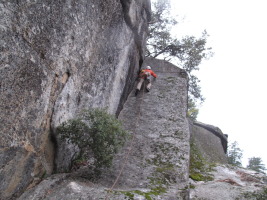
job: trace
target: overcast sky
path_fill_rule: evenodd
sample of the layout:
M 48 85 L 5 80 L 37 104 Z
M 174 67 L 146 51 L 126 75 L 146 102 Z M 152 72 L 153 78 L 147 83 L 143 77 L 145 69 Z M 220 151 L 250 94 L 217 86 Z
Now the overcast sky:
M 229 135 L 229 142 L 237 141 L 240 147 L 243 151 L 243 166 L 246 167 L 249 157 L 261 157 L 267 168 L 267 135 L 266 122 L 267 108 L 266 104 L 267 100 L 267 50 L 267 31 L 266 24 L 267 16 L 265 0 L 226 0 L 222 1 L 208 0 L 171 0 L 172 9 L 178 17 L 179 24 L 176 28 L 177 35 L 193 35 L 199 38 L 205 28 L 209 35 L 208 42 L 208 46 L 212 48 L 215 54 L 210 60 L 203 62 L 200 66 L 200 70 L 197 76 L 201 81 L 202 93 L 206 100 L 200 110 L 198 121 L 219 127 L 224 133 Z M 181 18 L 185 18 L 182 23 Z

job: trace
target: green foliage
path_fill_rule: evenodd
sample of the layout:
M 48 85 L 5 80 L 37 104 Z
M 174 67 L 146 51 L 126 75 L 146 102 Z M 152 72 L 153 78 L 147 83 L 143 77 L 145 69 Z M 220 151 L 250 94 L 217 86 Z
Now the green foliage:
M 195 185 L 191 184 L 189 186 L 190 189 L 195 189 L 197 187 Z
M 199 111 L 199 109 L 198 109 L 196 104 L 189 96 L 188 102 L 187 117 L 189 117 L 191 120 L 196 121 Z
M 71 119 L 70 121 L 64 122 L 58 127 L 57 128 L 57 133 L 60 134 L 61 139 L 65 139 L 68 143 L 72 143 L 76 145 L 80 148 L 81 151 L 84 150 L 84 149 L 88 143 L 92 143 L 92 139 L 90 135 L 88 134 L 89 130 L 89 128 L 85 122 L 84 122 L 80 119 Z
M 143 196 L 145 200 L 151 200 L 155 199 L 153 197 L 166 193 L 166 188 L 161 186 L 157 186 L 159 187 L 151 188 L 151 190 L 147 192 L 139 191 L 141 190 L 126 191 L 128 192 L 124 191 L 117 191 L 117 193 L 125 194 L 124 195 L 128 198 L 126 199 L 133 200 L 134 200 L 135 194 L 141 196 Z
M 193 138 L 190 142 L 190 160 L 189 173 L 189 177 L 194 180 L 197 181 L 210 181 L 214 179 L 212 175 L 208 172 L 212 171 L 216 164 L 207 162 L 200 153 L 195 144 L 193 140 Z
M 170 17 L 170 2 L 167 0 L 158 0 L 152 4 L 152 11 L 151 20 L 149 23 L 149 29 L 147 45 L 146 56 L 149 57 L 153 57 L 155 58 L 163 54 L 167 51 L 170 51 L 170 45 L 172 44 L 172 40 L 173 40 L 170 33 L 171 31 L 172 26 L 176 25 L 178 23 L 177 22 L 174 18 Z
M 238 146 L 238 144 L 235 140 L 234 142 L 229 145 L 231 146 L 228 146 L 228 150 L 227 155 L 228 159 L 228 163 L 236 166 L 242 166 L 241 161 L 243 155 L 242 151 L 243 152 Z
M 250 169 L 254 170 L 258 172 L 265 173 L 264 171 L 266 170 L 265 166 L 262 162 L 262 161 L 260 157 L 251 157 L 253 158 L 249 158 L 249 162 L 247 166 L 248 169 Z
M 206 30 L 204 30 L 201 37 L 197 38 L 193 36 L 186 36 L 180 39 L 179 39 L 171 35 L 171 29 L 178 23 L 170 14 L 170 2 L 167 0 L 158 0 L 152 4 L 152 12 L 151 21 L 149 24 L 149 31 L 147 43 L 146 53 L 146 57 L 152 57 L 156 58 L 159 57 L 165 60 L 171 61 L 171 62 L 184 69 L 187 73 L 189 77 L 189 99 L 193 100 L 194 102 L 203 103 L 205 99 L 201 93 L 201 88 L 199 85 L 200 81 L 193 73 L 194 71 L 199 70 L 199 66 L 204 59 L 207 59 L 214 55 L 210 48 L 206 47 L 208 34 L 207 34 Z M 188 111 L 191 113 L 193 118 L 196 118 L 198 114 L 198 110 L 194 109 L 195 110 Z
M 62 139 L 79 147 L 80 151 L 79 159 L 81 158 L 86 159 L 88 152 L 92 152 L 94 160 L 94 164 L 93 165 L 95 172 L 99 173 L 99 169 L 102 167 L 109 167 L 112 163 L 113 156 L 117 152 L 119 147 L 123 145 L 126 138 L 126 131 L 122 127 L 121 123 L 113 116 L 109 114 L 104 110 L 94 109 L 95 110 L 84 111 L 79 115 L 77 119 L 73 119 L 63 123 L 57 128 L 57 132 Z

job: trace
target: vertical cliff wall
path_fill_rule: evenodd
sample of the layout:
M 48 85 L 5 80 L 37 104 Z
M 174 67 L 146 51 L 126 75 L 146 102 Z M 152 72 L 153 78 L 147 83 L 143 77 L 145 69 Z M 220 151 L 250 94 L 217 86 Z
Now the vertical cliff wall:
M 141 93 L 135 98 L 134 91 L 130 94 L 119 116 L 124 126 L 133 137 L 133 140 L 129 139 L 125 146 L 115 157 L 112 168 L 103 170 L 103 175 L 100 180 L 90 181 L 86 178 L 89 170 L 85 167 L 66 174 L 56 174 L 48 177 L 35 187 L 26 191 L 18 200 L 24 200 L 33 199 L 37 200 L 46 199 L 58 199 L 71 200 L 75 199 L 88 200 L 108 199 L 112 200 L 139 199 L 181 200 L 190 199 L 212 199 L 226 200 L 260 198 L 266 197 L 266 176 L 255 172 L 223 164 L 225 156 L 223 147 L 227 140 L 219 128 L 198 122 L 188 124 L 186 117 L 187 91 L 187 78 L 184 71 L 164 61 L 149 59 L 144 63 L 151 65 L 153 70 L 158 74 L 158 78 L 153 83 L 152 90 L 148 93 Z M 188 178 L 189 146 L 189 131 L 194 140 L 199 154 L 211 162 L 217 162 L 216 166 L 205 172 L 209 173 L 211 180 L 195 181 Z M 120 174 L 117 184 L 110 190 L 110 189 Z M 199 168 L 199 173 L 203 173 Z
M 147 24 L 150 14 L 150 1 L 132 0 L 65 0 L 53 1 L 47 0 L 19 1 L 0 1 L 0 29 L 1 33 L 0 48 L 1 53 L 0 68 L 0 163 L 0 199 L 9 199 L 39 181 L 40 176 L 52 173 L 54 166 L 54 144 L 51 136 L 51 130 L 60 123 L 75 116 L 80 110 L 92 107 L 107 107 L 110 113 L 116 113 L 125 100 L 132 87 L 136 74 L 143 59 L 143 50 L 146 36 Z
M 137 97 L 134 96 L 134 91 L 129 97 L 119 117 L 122 121 L 125 127 L 133 137 L 133 141 L 129 142 L 114 161 L 113 170 L 104 180 L 103 184 L 109 182 L 111 186 L 124 163 L 125 156 L 129 150 L 130 154 L 116 188 L 123 189 L 134 195 L 138 194 L 135 190 L 152 194 L 155 188 L 161 188 L 163 192 L 154 196 L 155 199 L 186 199 L 188 196 L 188 176 L 189 154 L 189 125 L 186 117 L 187 105 L 187 76 L 185 72 L 177 67 L 165 61 L 154 59 L 146 59 L 144 65 L 150 65 L 159 78 L 152 80 L 152 90 L 148 93 L 144 90 L 139 93 Z
M 200 152 L 209 162 L 226 163 L 225 153 L 227 146 L 227 139 L 218 128 L 198 122 L 189 125 L 186 117 L 187 105 L 187 77 L 184 71 L 165 61 L 150 59 L 144 61 L 143 57 L 150 11 L 150 0 L 52 0 L 14 1 L 2 0 L 0 4 L 0 136 L 0 200 L 18 199 L 22 200 L 35 199 L 62 199 L 66 200 L 81 199 L 140 199 L 189 199 L 189 131 Z M 54 129 L 62 122 L 76 116 L 79 111 L 94 107 L 106 107 L 111 114 L 117 115 L 125 127 L 133 137 L 115 157 L 112 168 L 103 172 L 103 176 L 98 181 L 92 182 L 86 179 L 86 168 L 69 174 L 60 173 L 69 168 L 75 149 L 71 146 L 61 143 L 54 134 Z M 141 92 L 136 98 L 132 92 L 141 63 L 152 66 L 159 78 L 152 82 L 152 90 L 148 93 Z M 229 178 L 223 179 L 221 174 L 230 170 L 217 165 L 219 174 L 212 183 L 210 187 L 205 183 L 203 188 L 199 183 L 194 183 L 197 187 L 192 192 L 191 196 L 205 198 L 205 192 L 219 182 L 228 184 Z M 223 197 L 224 189 L 218 193 L 211 193 L 213 198 Z M 117 183 L 109 195 L 107 192 L 121 172 Z M 260 177 L 255 182 L 257 188 L 259 183 L 265 187 Z M 235 171 L 244 179 L 245 172 Z M 52 171 L 59 174 L 51 175 Z
M 188 80 L 185 72 L 177 67 L 167 62 L 153 59 L 145 60 L 144 65 L 150 65 L 158 76 L 158 79 L 152 81 L 152 88 L 150 92 L 140 92 L 136 98 L 133 91 L 129 96 L 119 116 L 125 128 L 130 134 L 129 140 L 116 156 L 114 159 L 112 167 L 108 170 L 104 169 L 101 179 L 93 183 L 87 180 L 81 178 L 81 173 L 78 172 L 69 175 L 63 174 L 53 176 L 43 181 L 35 188 L 28 191 L 20 197 L 20 200 L 33 199 L 63 199 L 67 200 L 76 199 L 112 199 L 116 200 L 131 199 L 157 199 L 172 200 L 176 199 L 183 200 L 189 198 L 189 139 L 189 125 L 186 117 L 187 105 L 187 84 Z M 118 181 L 110 193 L 107 192 L 115 182 L 118 177 Z M 85 170 L 82 174 L 84 178 L 88 172 Z

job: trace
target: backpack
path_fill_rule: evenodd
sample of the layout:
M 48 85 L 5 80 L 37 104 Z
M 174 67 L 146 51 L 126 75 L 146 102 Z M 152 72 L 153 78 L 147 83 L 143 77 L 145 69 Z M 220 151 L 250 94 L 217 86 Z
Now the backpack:
M 145 70 L 141 70 L 141 72 L 139 74 L 139 78 L 144 78 L 145 79 L 149 77 L 151 75 L 150 72 L 149 72 Z

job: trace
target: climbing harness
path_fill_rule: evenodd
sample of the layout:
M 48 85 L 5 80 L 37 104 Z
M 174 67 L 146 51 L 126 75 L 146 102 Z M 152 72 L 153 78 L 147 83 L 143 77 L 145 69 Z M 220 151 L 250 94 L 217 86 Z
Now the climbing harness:
M 141 78 L 145 79 L 149 77 L 151 75 L 150 72 L 149 72 L 145 70 L 141 70 L 140 75 L 139 73 L 139 78 Z

